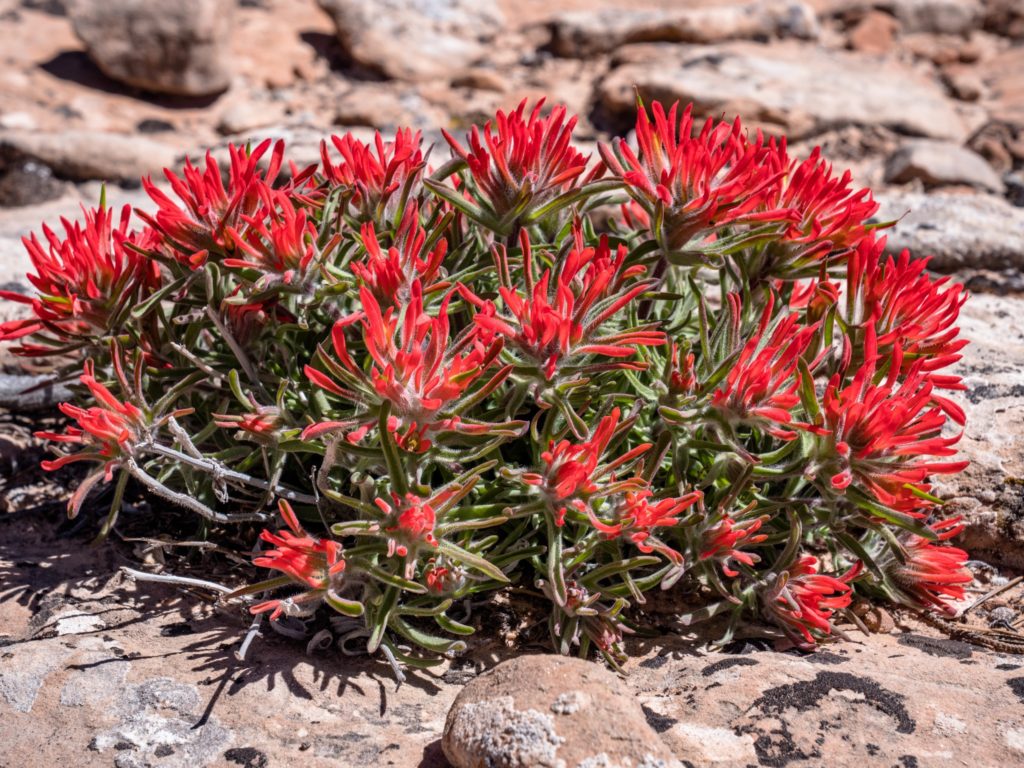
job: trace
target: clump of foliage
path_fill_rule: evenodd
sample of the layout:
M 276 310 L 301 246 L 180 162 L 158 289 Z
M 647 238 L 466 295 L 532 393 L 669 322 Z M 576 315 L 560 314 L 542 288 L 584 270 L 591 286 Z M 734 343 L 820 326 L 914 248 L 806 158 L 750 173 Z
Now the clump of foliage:
M 98 465 L 70 498 L 72 516 L 97 484 L 115 484 L 106 531 L 115 525 L 127 482 L 194 513 L 205 537 L 262 533 L 254 564 L 276 573 L 234 593 L 275 622 L 301 620 L 326 609 L 368 645 L 412 665 L 461 650 L 470 628 L 448 613 L 460 600 L 514 587 L 546 595 L 554 648 L 620 659 L 623 633 L 636 630 L 634 609 L 654 590 L 683 589 L 704 603 L 689 619 L 726 614 L 729 634 L 743 622 L 767 621 L 803 648 L 827 635 L 856 592 L 920 609 L 947 610 L 969 580 L 964 552 L 945 544 L 962 526 L 941 516 L 927 478 L 963 469 L 953 457 L 964 412 L 943 393 L 964 387 L 948 369 L 963 346 L 954 323 L 966 295 L 959 286 L 927 274 L 924 260 L 885 257 L 871 218 L 878 206 L 815 153 L 803 161 L 790 157 L 785 141 L 747 135 L 739 121 L 694 124 L 690 109 L 639 108 L 635 147 L 619 139 L 587 158 L 571 144 L 575 119 L 523 105 L 458 139 L 445 134 L 451 157 L 436 163 L 412 129 L 366 144 L 350 136 L 332 137 L 316 166 L 286 169 L 282 143 L 232 149 L 227 169 L 210 156 L 161 187 L 144 180 L 155 210 L 115 213 L 102 204 L 78 222 L 27 240 L 36 295 L 5 295 L 30 305 L 31 317 L 1 327 L 21 355 L 48 359 L 81 377 L 76 402 L 62 405 L 71 426 L 43 436 L 70 450 L 45 466 L 85 461 Z

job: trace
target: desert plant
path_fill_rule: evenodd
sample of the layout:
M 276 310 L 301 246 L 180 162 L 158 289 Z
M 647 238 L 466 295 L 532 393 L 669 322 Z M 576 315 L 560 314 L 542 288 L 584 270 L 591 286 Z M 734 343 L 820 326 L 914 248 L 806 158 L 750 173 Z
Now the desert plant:
M 116 484 L 104 533 L 115 527 L 127 482 L 196 514 L 203 536 L 258 535 L 264 546 L 253 563 L 276 573 L 232 593 L 276 623 L 333 611 L 344 634 L 411 665 L 458 651 L 472 628 L 449 614 L 458 601 L 510 588 L 545 596 L 554 648 L 620 659 L 622 634 L 637 629 L 635 609 L 652 590 L 683 589 L 702 605 L 681 619 L 726 615 L 726 638 L 743 622 L 767 621 L 800 647 L 812 647 L 857 592 L 917 608 L 946 610 L 971 579 L 963 551 L 944 544 L 962 526 L 943 518 L 927 478 L 964 468 L 953 456 L 964 412 L 942 393 L 964 387 L 948 369 L 964 344 L 954 323 L 966 295 L 959 286 L 925 272 L 926 261 L 884 257 L 872 198 L 814 153 L 804 161 L 790 158 L 785 142 L 749 136 L 738 121 L 695 124 L 690 109 L 639 108 L 636 147 L 616 139 L 593 159 L 576 150 L 564 108 L 526 111 L 526 104 L 450 143 L 451 158 L 432 168 L 419 134 L 407 129 L 367 145 L 348 135 L 323 143 L 321 164 L 284 171 L 283 144 L 231 149 L 226 174 L 213 157 L 168 177 L 169 192 L 145 179 L 156 212 L 115 215 L 102 203 L 80 222 L 26 242 L 36 268 L 34 296 L 5 295 L 30 305 L 31 317 L 1 327 L 23 355 L 49 358 L 68 380 L 81 371 L 77 403 L 61 406 L 73 425 L 42 437 L 79 449 L 46 464 L 97 463 L 70 499 L 71 515 L 98 484 Z

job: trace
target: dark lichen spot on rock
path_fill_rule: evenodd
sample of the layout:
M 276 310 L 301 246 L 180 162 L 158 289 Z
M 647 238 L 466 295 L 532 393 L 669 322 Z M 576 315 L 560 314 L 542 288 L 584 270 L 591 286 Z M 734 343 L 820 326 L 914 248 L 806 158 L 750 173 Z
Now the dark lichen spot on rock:
M 759 662 L 755 659 L 744 657 L 734 657 L 720 660 L 709 665 L 702 670 L 701 674 L 705 677 L 709 677 L 719 672 L 732 667 L 739 666 L 756 666 Z
M 159 758 L 169 757 L 175 753 L 174 749 L 169 745 L 165 744 L 161 744 L 156 747 L 154 751 L 155 756 Z
M 919 768 L 919 763 L 917 758 L 912 755 L 903 755 L 898 758 L 899 762 L 895 768 Z
M 640 662 L 639 666 L 646 669 L 658 669 L 665 665 L 669 660 L 667 656 L 659 655 L 652 658 Z
M 1021 669 L 1021 665 L 1010 663 L 1003 663 L 996 666 L 995 669 L 1001 671 L 1013 671 Z
M 846 690 L 863 695 L 867 702 L 896 721 L 898 733 L 913 733 L 917 726 L 904 705 L 904 696 L 887 690 L 871 679 L 842 672 L 819 672 L 813 680 L 783 685 L 767 690 L 751 707 L 767 714 L 780 714 L 788 709 L 806 711 L 815 707 L 833 690 Z
M 160 631 L 161 636 L 168 637 L 175 637 L 189 635 L 194 633 L 192 626 L 187 622 L 179 622 L 163 626 Z
M 240 747 L 227 750 L 224 754 L 225 759 L 244 768 L 267 768 L 269 765 L 269 760 L 266 754 L 261 751 L 251 747 Z
M 820 651 L 820 650 L 806 656 L 808 661 L 815 664 L 828 665 L 837 665 L 847 663 L 850 659 L 847 657 L 827 651 Z
M 1007 680 L 1007 684 L 1017 697 L 1024 703 L 1024 677 L 1018 677 Z
M 762 731 L 754 727 L 747 727 L 738 731 L 739 734 L 752 733 L 759 733 L 754 743 L 754 748 L 758 758 L 759 765 L 771 768 L 782 768 L 793 761 L 803 761 L 815 758 L 820 758 L 821 753 L 816 750 L 809 754 L 800 749 L 784 721 L 780 721 L 779 727 L 768 731 Z
M 648 723 L 653 730 L 660 734 L 665 732 L 680 721 L 676 719 L 656 712 L 646 705 L 641 705 L 641 708 Z
M 898 642 L 902 645 L 915 648 L 933 656 L 939 656 L 963 659 L 973 656 L 973 649 L 969 644 L 956 640 L 930 637 L 913 633 L 904 633 L 898 638 Z

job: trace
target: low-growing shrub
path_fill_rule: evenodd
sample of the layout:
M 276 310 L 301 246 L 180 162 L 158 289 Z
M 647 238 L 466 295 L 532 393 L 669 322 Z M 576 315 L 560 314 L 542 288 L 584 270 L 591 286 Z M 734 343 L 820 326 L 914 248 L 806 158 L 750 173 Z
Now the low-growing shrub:
M 84 460 L 97 465 L 70 498 L 72 516 L 99 484 L 115 485 L 105 533 L 115 526 L 127 483 L 194 513 L 201 536 L 260 536 L 254 564 L 273 573 L 233 594 L 277 622 L 333 611 L 349 633 L 405 663 L 420 664 L 461 649 L 471 628 L 448 613 L 465 598 L 518 589 L 547 600 L 551 640 L 560 653 L 599 651 L 614 664 L 651 591 L 678 589 L 697 605 L 682 621 L 727 614 L 726 638 L 744 622 L 766 621 L 802 648 L 827 635 L 856 592 L 916 608 L 946 610 L 970 579 L 963 551 L 944 544 L 962 525 L 941 518 L 927 478 L 964 468 L 953 456 L 964 412 L 944 394 L 964 387 L 948 369 L 964 345 L 954 324 L 966 296 L 957 284 L 928 275 L 925 260 L 884 257 L 872 198 L 814 153 L 803 161 L 790 157 L 785 141 L 749 135 L 738 121 L 695 124 L 690 109 L 639 108 L 635 147 L 619 139 L 586 157 L 571 143 L 575 119 L 523 105 L 458 139 L 445 133 L 451 156 L 428 151 L 412 129 L 365 144 L 350 136 L 331 137 L 317 166 L 286 169 L 282 143 L 231 149 L 227 169 L 212 158 L 168 175 L 169 192 L 145 180 L 155 210 L 115 213 L 102 204 L 79 221 L 28 239 L 36 295 L 4 294 L 31 307 L 31 317 L 1 327 L 20 355 L 47 359 L 81 384 L 65 432 L 40 434 L 67 449 L 46 468 Z

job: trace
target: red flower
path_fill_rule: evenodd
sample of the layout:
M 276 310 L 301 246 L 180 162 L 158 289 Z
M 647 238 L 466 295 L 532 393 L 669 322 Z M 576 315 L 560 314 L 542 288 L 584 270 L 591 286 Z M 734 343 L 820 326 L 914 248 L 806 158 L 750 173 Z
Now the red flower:
M 754 143 L 748 141 L 738 118 L 731 124 L 707 120 L 697 136 L 693 136 L 692 104 L 678 116 L 678 104 L 673 104 L 667 115 L 661 104 L 652 103 L 653 124 L 645 108 L 638 111 L 636 129 L 639 156 L 621 139 L 615 139 L 611 147 L 600 145 L 601 155 L 610 170 L 625 183 L 636 205 L 627 210 L 627 220 L 638 216 L 642 224 L 662 220 L 662 230 L 653 234 L 666 250 L 679 250 L 694 238 L 704 239 L 716 228 L 726 224 L 763 220 L 787 219 L 789 215 L 785 210 L 766 211 L 763 202 L 768 187 L 777 182 L 780 172 L 766 164 L 767 149 L 759 136 Z
M 435 507 L 447 500 L 447 494 L 436 495 L 430 499 L 424 499 L 409 493 L 403 499 L 396 494 L 392 494 L 393 505 L 379 498 L 374 501 L 380 509 L 389 517 L 390 523 L 385 525 L 384 530 L 390 535 L 389 542 L 388 555 L 404 557 L 423 544 L 433 548 L 437 546 L 437 539 L 434 533 L 436 521 Z
M 32 297 L 9 291 L 0 291 L 1 298 L 31 305 L 35 318 L 0 323 L 0 340 L 11 340 L 44 330 L 50 331 L 60 340 L 86 335 L 104 335 L 113 330 L 112 325 L 124 307 L 137 301 L 143 293 L 159 281 L 158 266 L 127 246 L 131 244 L 147 250 L 155 244 L 155 235 L 148 229 L 141 233 L 129 232 L 130 207 L 125 206 L 115 228 L 113 212 L 105 207 L 84 211 L 85 224 L 61 219 L 66 236 L 62 239 L 48 227 L 43 227 L 44 244 L 35 235 L 22 239 L 37 273 L 26 275 L 39 294 Z M 44 347 L 38 353 L 49 354 L 50 350 Z
M 166 169 L 165 174 L 180 204 L 171 199 L 148 179 L 143 179 L 143 186 L 159 208 L 154 216 L 140 212 L 140 216 L 169 241 L 180 254 L 179 259 L 194 268 L 204 263 L 211 251 L 224 254 L 235 254 L 238 245 L 232 231 L 241 230 L 246 217 L 252 217 L 261 205 L 260 187 L 272 183 L 280 172 L 285 144 L 279 140 L 274 146 L 265 171 L 261 171 L 259 162 L 273 143 L 268 138 L 250 153 L 243 147 L 229 146 L 230 159 L 229 182 L 225 188 L 218 162 L 207 152 L 205 169 L 201 171 L 186 158 L 183 179 Z
M 941 546 L 914 534 L 907 534 L 901 541 L 905 554 L 905 563 L 893 555 L 885 566 L 885 571 L 898 593 L 897 598 L 900 602 L 926 609 L 937 609 L 950 615 L 955 615 L 957 611 L 946 600 L 961 600 L 964 596 L 964 585 L 973 582 L 973 576 L 965 566 L 968 556 L 964 550 L 950 546 Z M 959 535 L 964 526 L 958 517 L 939 522 L 931 526 L 941 542 Z
M 394 140 L 385 142 L 380 133 L 376 133 L 372 145 L 361 142 L 350 134 L 331 137 L 331 142 L 341 155 L 341 162 L 336 165 L 332 162 L 326 140 L 321 143 L 321 166 L 324 176 L 330 184 L 346 188 L 349 211 L 362 221 L 384 221 L 389 217 L 384 214 L 393 207 L 392 199 L 396 192 L 410 189 L 415 184 L 425 164 L 421 144 L 421 132 L 405 128 L 396 132 Z
M 332 332 L 333 347 L 340 366 L 322 348 L 317 356 L 333 375 L 353 388 L 343 387 L 313 367 L 306 365 L 305 372 L 310 381 L 327 391 L 353 402 L 390 402 L 391 420 L 389 427 L 402 447 L 413 452 L 424 452 L 432 446 L 431 436 L 439 432 L 452 431 L 467 434 L 482 434 L 518 424 L 494 425 L 476 422 L 460 417 L 458 404 L 496 359 L 502 344 L 500 338 L 485 344 L 475 330 L 461 335 L 451 344 L 448 314 L 449 296 L 444 299 L 435 318 L 424 312 L 421 283 L 417 280 L 412 283 L 410 301 L 402 310 L 390 306 L 383 313 L 376 297 L 365 285 L 359 289 L 364 311 L 336 323 Z M 377 421 L 377 411 L 356 413 L 351 420 L 315 424 L 305 429 L 304 438 L 335 431 L 347 432 L 346 438 L 353 443 L 363 438 Z M 345 338 L 346 327 L 361 320 L 364 343 L 372 363 L 368 376 L 350 356 Z M 511 371 L 511 366 L 504 366 L 473 396 L 495 389 Z
M 587 441 L 575 445 L 564 439 L 557 443 L 551 441 L 548 449 L 541 457 L 546 466 L 543 474 L 530 472 L 521 474 L 522 480 L 530 485 L 539 486 L 554 510 L 557 524 L 563 525 L 567 509 L 562 503 L 570 500 L 575 509 L 586 513 L 587 508 L 584 502 L 596 494 L 601 496 L 637 486 L 637 480 L 629 480 L 600 488 L 597 482 L 638 457 L 650 448 L 650 444 L 641 444 L 610 463 L 602 464 L 603 455 L 619 426 L 620 409 L 615 408 L 610 414 L 602 419 Z
M 582 232 L 576 230 L 576 248 L 566 256 L 554 278 L 548 268 L 535 283 L 531 246 L 525 231 L 520 235 L 526 296 L 513 284 L 507 252 L 501 246 L 494 250 L 500 282 L 499 295 L 511 317 L 499 315 L 493 302 L 482 300 L 460 283 L 460 295 L 480 310 L 474 318 L 477 325 L 488 333 L 498 335 L 535 365 L 547 381 L 553 379 L 558 372 L 591 372 L 614 369 L 643 370 L 646 364 L 629 362 L 585 364 L 590 356 L 621 358 L 633 355 L 636 347 L 662 345 L 665 341 L 665 335 L 649 325 L 600 333 L 600 328 L 633 300 L 652 285 L 652 281 L 641 281 L 626 285 L 628 279 L 643 273 L 643 266 L 625 268 L 626 248 L 621 246 L 612 254 L 606 237 L 602 237 L 597 248 L 583 246 Z
M 831 251 L 842 251 L 856 246 L 868 233 L 867 222 L 879 208 L 868 189 L 851 190 L 852 175 L 848 170 L 840 178 L 833 175 L 832 166 L 821 158 L 821 147 L 816 147 L 805 161 L 789 159 L 784 138 L 780 143 L 771 142 L 768 163 L 773 173 L 781 176 L 781 181 L 766 188 L 762 206 L 766 211 L 787 209 L 796 213 L 795 219 L 785 231 L 783 242 L 800 247 L 782 259 L 777 253 L 771 272 L 775 277 L 792 277 L 808 267 L 814 269 L 818 260 Z
M 260 442 L 273 442 L 281 425 L 281 416 L 280 411 L 277 407 L 259 405 L 251 395 L 249 395 L 252 410 L 242 415 L 222 414 L 213 414 L 217 427 L 240 430 Z
M 762 517 L 738 524 L 727 514 L 713 527 L 705 532 L 700 557 L 701 561 L 713 559 L 719 561 L 723 573 L 730 578 L 737 577 L 740 573 L 729 565 L 730 560 L 750 566 L 760 561 L 759 556 L 738 549 L 739 546 L 754 546 L 763 542 L 769 538 L 764 534 L 756 534 L 763 524 L 766 518 Z
M 801 401 L 798 392 L 800 384 L 798 365 L 800 358 L 807 350 L 817 330 L 816 326 L 802 327 L 796 313 L 781 319 L 767 338 L 774 303 L 773 294 L 769 294 L 769 299 L 763 312 L 757 332 L 746 343 L 724 382 L 712 395 L 711 402 L 728 420 L 755 425 L 774 437 L 784 440 L 794 440 L 797 433 L 780 425 L 808 429 L 809 425 L 793 421 L 790 411 Z M 739 296 L 730 293 L 729 298 L 735 318 L 739 316 Z
M 653 492 L 648 489 L 627 492 L 617 511 L 618 521 L 611 524 L 601 521 L 591 509 L 587 509 L 588 515 L 595 528 L 612 539 L 624 534 L 642 553 L 660 552 L 677 565 L 683 564 L 683 555 L 657 538 L 655 534 L 655 528 L 675 527 L 680 523 L 678 516 L 703 499 L 702 491 L 694 491 L 681 497 L 664 499 L 651 503 Z
M 255 184 L 262 205 L 254 215 L 240 217 L 246 228 L 244 235 L 234 227 L 228 227 L 231 241 L 243 258 L 227 258 L 222 261 L 226 267 L 256 270 L 264 274 L 266 279 L 276 277 L 288 285 L 304 279 L 313 261 L 321 261 L 332 250 L 337 241 L 333 241 L 322 250 L 317 247 L 317 231 L 314 221 L 308 220 L 305 208 L 297 208 L 295 199 L 285 191 L 275 190 L 263 183 Z
M 496 220 L 501 221 L 511 212 L 521 209 L 524 215 L 531 207 L 540 206 L 572 186 L 584 172 L 589 159 L 571 146 L 572 132 L 578 120 L 575 116 L 566 121 L 566 108 L 560 105 L 555 107 L 547 117 L 541 117 L 542 99 L 528 116 L 524 115 L 527 101 L 523 100 L 515 110 L 507 115 L 499 110 L 493 123 L 489 120 L 482 129 L 474 125 L 468 137 L 468 151 L 446 131 L 441 131 L 455 154 L 465 160 L 481 200 Z
M 67 426 L 64 433 L 36 432 L 34 436 L 56 442 L 82 445 L 83 451 L 40 462 L 45 471 L 53 471 L 76 461 L 100 461 L 103 468 L 82 481 L 69 500 L 69 515 L 75 517 L 88 493 L 101 479 L 108 482 L 112 479 L 114 469 L 120 466 L 123 460 L 132 455 L 133 445 L 143 437 L 148 425 L 144 413 L 131 403 L 118 401 L 106 386 L 95 380 L 93 361 L 86 360 L 80 381 L 89 391 L 97 405 L 85 409 L 65 402 L 58 406 L 64 414 L 77 422 L 77 426 Z
M 887 379 L 875 385 L 878 357 L 875 351 L 873 327 L 868 325 L 865 342 L 866 362 L 858 369 L 849 385 L 841 387 L 839 373 L 826 386 L 823 401 L 824 427 L 831 432 L 834 459 L 828 470 L 832 473 L 830 485 L 833 490 L 841 493 L 852 484 L 869 493 L 882 504 L 896 510 L 919 516 L 921 508 L 931 505 L 913 491 L 927 492 L 931 486 L 924 482 L 929 474 L 955 474 L 968 466 L 966 461 L 930 461 L 929 457 L 942 458 L 954 455 L 961 435 L 942 437 L 942 430 L 946 417 L 941 408 L 934 405 L 933 385 L 916 365 L 897 385 L 898 367 L 891 367 Z
M 407 207 L 397 234 L 395 244 L 383 251 L 377 237 L 374 222 L 364 222 L 361 232 L 363 245 L 366 251 L 365 262 L 353 261 L 350 265 L 351 271 L 373 292 L 376 299 L 383 304 L 403 303 L 408 301 L 411 284 L 418 279 L 424 286 L 426 292 L 445 286 L 434 284 L 447 250 L 447 240 L 440 238 L 430 251 L 424 252 L 428 233 L 419 225 L 419 209 L 416 203 L 410 203 Z
M 291 531 L 283 530 L 276 533 L 267 530 L 261 531 L 260 538 L 275 546 L 254 558 L 253 563 L 260 567 L 281 571 L 298 583 L 310 589 L 297 597 L 264 601 L 250 608 L 253 614 L 272 610 L 271 619 L 275 620 L 281 615 L 309 615 L 344 570 L 346 565 L 341 544 L 335 541 L 312 537 L 303 530 L 290 505 L 284 500 L 279 500 L 279 507 L 283 518 Z
M 860 561 L 840 578 L 816 573 L 817 559 L 810 555 L 802 557 L 786 571 L 767 592 L 764 601 L 766 615 L 786 632 L 801 648 L 813 648 L 815 644 L 814 633 L 829 635 L 832 629 L 831 618 L 834 611 L 844 609 L 850 605 L 852 598 L 850 583 L 860 572 L 862 568 Z
M 77 422 L 78 426 L 68 426 L 63 434 L 36 432 L 35 436 L 57 442 L 81 444 L 90 450 L 79 453 L 62 456 L 55 460 L 42 462 L 42 467 L 49 472 L 70 463 L 82 460 L 101 460 L 105 462 L 105 478 L 109 481 L 121 457 L 130 454 L 132 444 L 140 439 L 146 427 L 146 420 L 141 410 L 130 403 L 117 400 L 106 386 L 96 381 L 92 360 L 86 360 L 80 380 L 89 390 L 98 405 L 87 408 L 83 408 L 62 402 L 59 407 L 63 413 Z
M 935 388 L 958 390 L 966 389 L 959 376 L 935 373 L 961 359 L 960 352 L 969 342 L 958 338 L 959 329 L 955 324 L 968 295 L 961 285 L 950 282 L 950 278 L 933 279 L 926 273 L 927 259 L 912 259 L 905 249 L 898 259 L 883 259 L 885 239 L 865 238 L 850 256 L 848 269 L 851 298 L 848 320 L 853 324 L 873 324 L 878 355 L 904 374 L 916 367 Z M 947 398 L 933 395 L 933 401 L 959 424 L 965 423 L 963 410 Z

